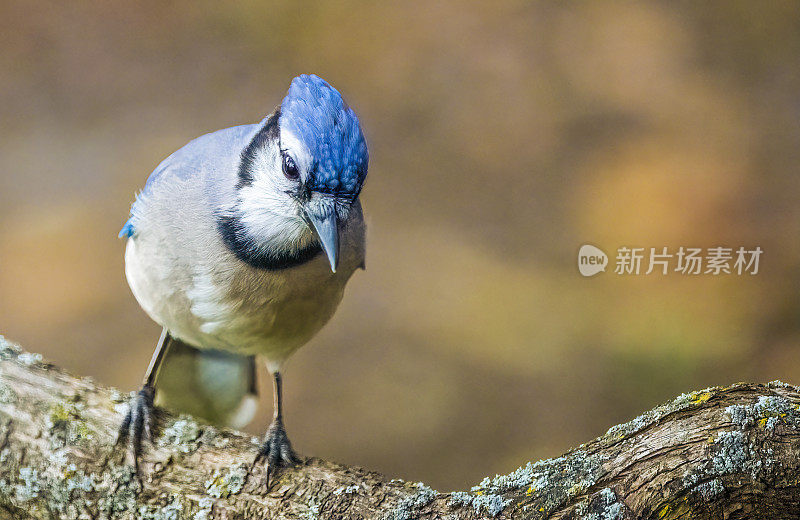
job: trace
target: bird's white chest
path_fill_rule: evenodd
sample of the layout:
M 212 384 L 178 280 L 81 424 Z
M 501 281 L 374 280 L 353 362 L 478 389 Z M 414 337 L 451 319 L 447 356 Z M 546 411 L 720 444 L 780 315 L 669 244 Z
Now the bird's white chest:
M 307 341 L 330 319 L 341 299 L 346 279 L 332 273 L 321 255 L 304 266 L 283 270 L 269 271 L 240 268 L 236 270 L 220 270 L 218 265 L 211 269 L 199 269 L 193 277 L 193 283 L 186 293 L 192 318 L 198 320 L 199 332 L 217 341 L 224 342 L 233 350 L 276 357 L 287 355 Z
M 190 265 L 170 253 L 170 248 L 147 240 L 130 239 L 126 253 L 126 273 L 134 295 L 148 314 L 177 337 L 198 348 L 210 348 L 263 356 L 272 364 L 279 365 L 293 352 L 313 337 L 332 316 L 342 297 L 345 284 L 355 268 L 352 262 L 345 261 L 342 269 L 332 273 L 323 254 L 302 265 L 288 269 L 272 271 L 255 269 L 241 263 L 231 255 L 222 253 L 207 255 Z

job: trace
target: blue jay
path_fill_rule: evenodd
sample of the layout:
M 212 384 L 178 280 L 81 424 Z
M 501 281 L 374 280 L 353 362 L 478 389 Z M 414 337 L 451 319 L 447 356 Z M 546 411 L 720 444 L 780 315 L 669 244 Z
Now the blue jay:
M 295 77 L 281 105 L 259 123 L 233 127 L 199 137 L 172 154 L 155 169 L 135 201 L 119 237 L 126 237 L 125 270 L 129 285 L 140 306 L 163 330 L 142 384 L 121 426 L 119 439 L 129 445 L 137 471 L 142 439 L 150 440 L 159 370 L 165 359 L 184 359 L 173 372 L 195 372 L 196 378 L 182 391 L 191 392 L 206 416 L 234 423 L 247 421 L 253 410 L 255 355 L 263 359 L 273 378 L 274 416 L 256 460 L 267 463 L 268 473 L 298 461 L 283 426 L 281 370 L 289 356 L 308 341 L 329 321 L 341 300 L 346 283 L 357 268 L 364 268 L 365 228 L 359 197 L 368 169 L 368 149 L 357 116 L 332 86 L 313 74 Z M 173 397 L 181 393 L 181 385 L 163 385 Z M 219 410 L 210 410 L 218 400 Z

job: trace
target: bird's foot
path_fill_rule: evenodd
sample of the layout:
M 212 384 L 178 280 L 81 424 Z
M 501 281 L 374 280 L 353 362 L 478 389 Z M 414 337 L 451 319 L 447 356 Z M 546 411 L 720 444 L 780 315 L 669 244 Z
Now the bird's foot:
M 144 385 L 129 404 L 129 409 L 120 426 L 116 445 L 125 444 L 128 451 L 132 455 L 135 472 L 139 476 L 139 461 L 143 440 L 153 441 L 154 418 L 155 414 L 154 403 L 155 390 L 152 386 Z
M 292 466 L 298 463 L 300 460 L 293 450 L 281 420 L 276 420 L 271 423 L 268 429 L 263 443 L 254 461 L 254 465 L 266 460 L 267 470 L 267 487 L 269 487 L 270 478 L 275 475 L 283 468 Z

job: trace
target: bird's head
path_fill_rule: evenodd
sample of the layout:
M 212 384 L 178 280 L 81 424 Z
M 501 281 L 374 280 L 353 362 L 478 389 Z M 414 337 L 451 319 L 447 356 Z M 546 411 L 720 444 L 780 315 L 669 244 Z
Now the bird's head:
M 245 238 L 252 258 L 258 258 L 260 264 L 273 268 L 288 267 L 319 254 L 320 246 L 328 258 L 332 271 L 336 271 L 339 254 L 339 232 L 346 224 L 352 204 L 356 201 L 367 175 L 368 163 L 367 145 L 355 112 L 346 104 L 338 91 L 316 75 L 302 75 L 295 78 L 281 104 L 265 122 L 242 155 L 238 193 L 238 234 Z

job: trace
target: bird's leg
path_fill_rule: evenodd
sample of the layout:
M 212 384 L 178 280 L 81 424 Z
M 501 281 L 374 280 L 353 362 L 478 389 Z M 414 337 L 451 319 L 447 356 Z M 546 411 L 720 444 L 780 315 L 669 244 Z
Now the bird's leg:
M 126 443 L 129 451 L 133 456 L 135 472 L 139 475 L 139 467 L 138 463 L 143 439 L 153 442 L 153 426 L 155 385 L 162 362 L 168 350 L 172 340 L 166 329 L 163 329 L 147 370 L 141 388 L 129 404 L 129 409 L 119 428 L 117 444 Z
M 266 460 L 267 464 L 267 479 L 281 468 L 293 465 L 299 460 L 292 448 L 283 424 L 282 413 L 282 381 L 280 372 L 273 372 L 273 381 L 274 413 L 272 422 L 268 428 L 264 441 L 253 464 Z

